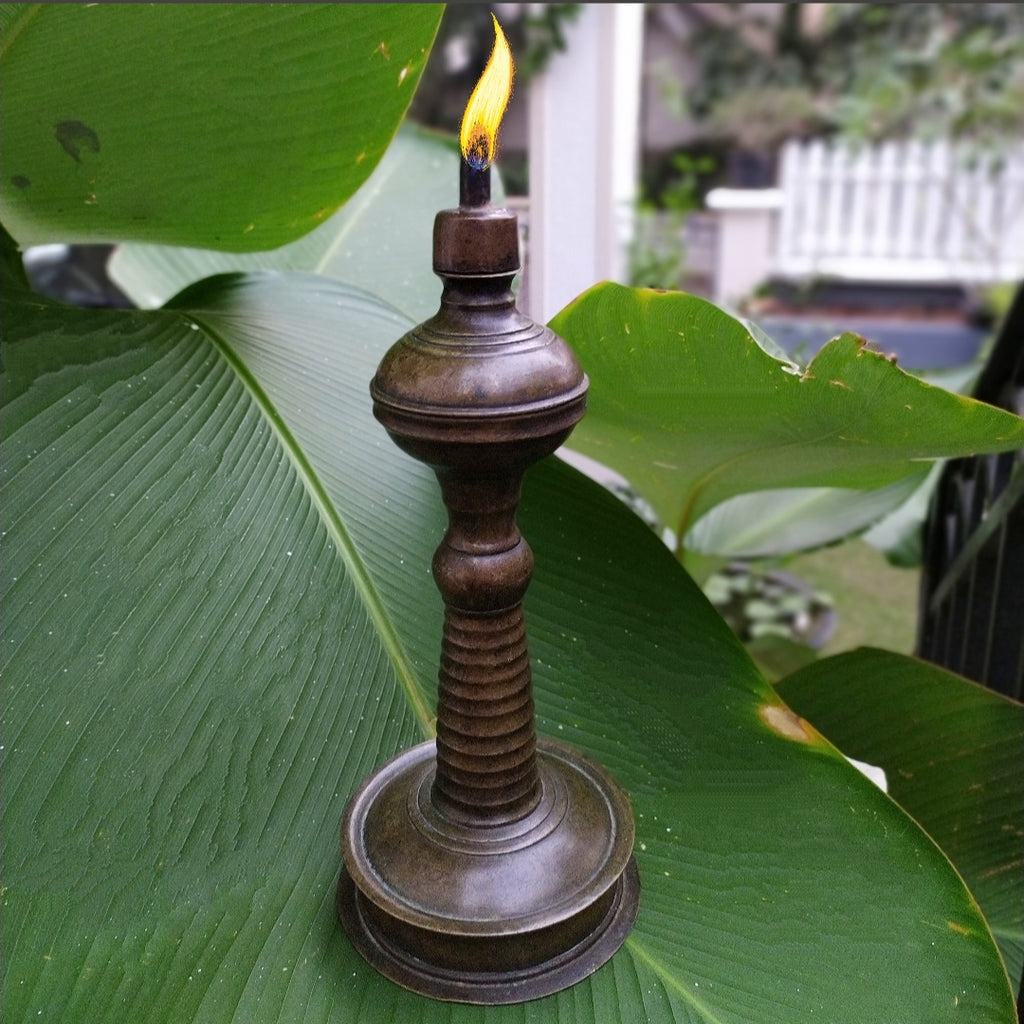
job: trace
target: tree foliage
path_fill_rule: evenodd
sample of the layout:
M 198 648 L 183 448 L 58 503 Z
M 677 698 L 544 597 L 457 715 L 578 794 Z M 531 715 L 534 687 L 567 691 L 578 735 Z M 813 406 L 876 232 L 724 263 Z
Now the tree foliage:
M 775 19 L 754 4 L 732 5 L 698 26 L 689 45 L 699 68 L 686 99 L 693 114 L 755 148 L 774 143 L 789 132 L 839 130 L 854 136 L 873 139 L 914 134 L 963 138 L 992 149 L 1024 132 L 1024 9 L 1018 4 L 843 4 L 811 5 L 788 3 Z M 760 124 L 744 124 L 745 119 L 760 117 Z

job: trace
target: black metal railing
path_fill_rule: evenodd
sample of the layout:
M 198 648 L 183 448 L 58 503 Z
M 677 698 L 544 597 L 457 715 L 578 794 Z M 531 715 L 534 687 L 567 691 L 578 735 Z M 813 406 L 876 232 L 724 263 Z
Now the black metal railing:
M 917 653 L 924 658 L 1019 700 L 1024 696 L 1024 449 L 1011 452 L 951 460 L 944 468 L 925 523 L 924 558 L 920 596 Z M 1024 284 L 1018 290 L 974 391 L 975 398 L 1024 415 Z
M 1024 494 L 1024 448 L 1010 452 L 952 460 L 944 467 L 925 522 L 924 558 L 919 605 L 917 653 L 925 659 L 1019 700 L 1024 696 Z M 1021 284 L 974 390 L 974 397 L 1017 413 L 1024 414 L 1024 288 Z M 1017 1017 L 1024 1021 L 1024 977 L 1017 979 Z

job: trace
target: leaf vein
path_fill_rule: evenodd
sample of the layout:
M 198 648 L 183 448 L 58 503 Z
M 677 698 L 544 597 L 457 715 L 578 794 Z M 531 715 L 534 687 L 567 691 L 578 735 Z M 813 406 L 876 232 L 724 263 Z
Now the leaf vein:
M 413 670 L 394 624 L 351 534 L 347 529 L 317 473 L 268 395 L 225 338 L 198 315 L 192 313 L 184 318 L 188 324 L 197 323 L 211 343 L 230 366 L 262 412 L 266 421 L 282 445 L 347 568 L 355 588 L 377 632 L 381 643 L 391 662 L 399 682 L 426 737 L 433 736 L 432 715 L 419 690 Z

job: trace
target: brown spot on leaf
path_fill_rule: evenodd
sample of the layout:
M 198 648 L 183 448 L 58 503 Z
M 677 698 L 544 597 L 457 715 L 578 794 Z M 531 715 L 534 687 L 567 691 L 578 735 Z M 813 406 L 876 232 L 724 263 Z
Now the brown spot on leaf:
M 799 742 L 812 742 L 815 738 L 813 727 L 789 708 L 778 705 L 763 705 L 760 710 L 761 717 L 771 729 L 783 737 Z
M 849 385 L 842 381 L 837 379 L 832 379 L 829 381 L 830 385 L 842 388 L 849 391 L 853 390 L 849 386 Z
M 971 929 L 954 921 L 950 920 L 947 923 L 948 928 L 958 934 L 968 936 L 972 935 Z
M 82 151 L 100 152 L 100 141 L 96 132 L 91 128 L 79 120 L 66 120 L 54 124 L 55 137 L 61 146 L 78 164 L 82 163 Z

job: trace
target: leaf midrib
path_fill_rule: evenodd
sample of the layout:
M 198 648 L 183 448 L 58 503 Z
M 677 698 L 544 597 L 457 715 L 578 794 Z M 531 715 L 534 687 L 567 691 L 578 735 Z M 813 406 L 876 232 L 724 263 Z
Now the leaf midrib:
M 724 1020 L 716 1015 L 686 987 L 653 955 L 634 934 L 626 939 L 625 946 L 634 956 L 659 977 L 664 984 L 675 992 L 697 1012 L 701 1015 L 706 1024 L 727 1024 Z
M 197 325 L 233 371 L 262 413 L 265 420 L 278 439 L 304 486 L 321 520 L 327 529 L 350 574 L 354 586 L 375 628 L 424 735 L 429 739 L 434 736 L 433 715 L 422 697 L 411 664 L 379 592 L 355 543 L 314 468 L 272 401 L 246 365 L 223 336 L 198 314 L 176 314 L 190 328 Z
M 757 448 L 746 448 L 713 466 L 694 482 L 686 498 L 682 512 L 677 525 L 677 555 L 682 559 L 684 552 L 683 546 L 685 537 L 694 521 L 694 511 L 705 490 L 727 472 L 744 462 L 775 451 L 786 451 L 806 447 L 813 447 L 837 435 L 839 426 L 814 437 L 799 439 L 783 444 L 774 443 Z M 755 493 L 748 491 L 740 493 Z
M 4 38 L 0 42 L 0 62 L 6 57 L 10 49 L 27 26 L 36 19 L 46 5 L 39 3 L 25 6 L 25 11 L 12 23 L 12 27 L 4 34 Z

